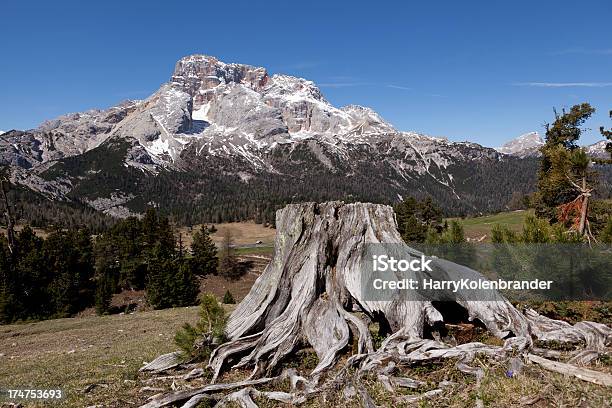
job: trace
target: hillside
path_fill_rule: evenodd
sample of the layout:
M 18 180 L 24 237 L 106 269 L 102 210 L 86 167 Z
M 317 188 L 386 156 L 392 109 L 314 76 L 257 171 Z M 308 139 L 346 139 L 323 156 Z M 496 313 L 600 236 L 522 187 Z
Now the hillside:
M 161 354 L 174 351 L 173 335 L 184 322 L 194 323 L 197 318 L 197 307 L 151 311 L 147 310 L 101 317 L 91 316 L 0 326 L 0 375 L 3 387 L 61 387 L 66 394 L 66 399 L 53 404 L 59 407 L 119 407 L 140 406 L 150 397 L 171 388 L 184 389 L 195 388 L 206 384 L 207 378 L 186 380 L 173 371 L 162 374 L 143 374 L 138 371 L 141 366 Z M 573 378 L 545 371 L 535 364 L 526 364 L 517 376 L 508 377 L 509 361 L 497 361 L 483 355 L 476 359 L 478 366 L 484 369 L 484 376 L 478 384 L 472 376 L 457 372 L 454 361 L 416 365 L 403 374 L 426 385 L 413 389 L 402 389 L 400 394 L 408 399 L 425 391 L 433 384 L 445 383 L 446 392 L 430 395 L 421 403 L 425 406 L 471 407 L 477 398 L 483 401 L 484 406 L 531 406 L 543 408 L 549 406 L 604 406 L 609 400 L 609 389 Z M 239 302 L 250 288 L 262 265 L 257 265 L 247 276 L 235 283 L 216 277 L 208 277 L 202 281 L 201 289 L 221 297 L 225 290 L 231 289 Z M 462 323 L 446 325 L 459 344 L 475 342 L 498 346 L 502 343 L 478 324 Z M 216 241 L 228 227 L 237 238 L 237 245 L 248 245 L 256 238 L 266 241 L 273 230 L 249 223 L 220 225 L 215 236 Z M 516 227 L 529 212 L 514 212 L 463 220 L 467 232 L 477 234 L 487 231 L 493 223 L 503 222 Z M 364 383 L 369 394 L 378 406 L 410 407 L 414 403 L 397 404 L 376 378 L 365 378 Z M 318 407 L 341 404 L 349 408 L 361 407 L 358 398 L 343 399 L 339 393 L 332 393 L 309 401 L 304 407 Z M 307 374 L 317 363 L 316 354 L 309 348 L 283 363 Z M 588 368 L 607 373 L 612 373 L 609 358 L 604 356 L 588 364 Z M 222 383 L 248 377 L 250 370 L 235 370 L 219 379 Z M 264 245 L 254 248 L 242 247 L 247 256 L 259 256 L 252 251 L 270 248 Z M 374 322 L 368 328 L 372 336 L 379 335 L 379 326 Z M 567 358 L 574 349 L 560 349 L 562 360 Z M 258 400 L 259 405 L 271 407 L 284 405 Z M 49 406 L 44 404 L 27 404 L 34 407 Z M 229 312 L 234 306 L 225 305 L 224 309 Z M 204 367 L 203 362 L 194 367 Z
M 505 226 L 516 232 L 520 231 L 524 223 L 526 217 L 534 214 L 534 210 L 516 210 L 518 211 L 502 212 L 495 214 L 476 217 L 456 218 L 449 218 L 448 221 L 454 220 L 459 222 L 463 226 L 466 237 L 472 240 L 478 240 L 485 236 L 483 242 L 490 242 L 491 232 L 493 226 L 497 224 Z
M 456 142 L 411 131 L 398 130 L 370 108 L 354 105 L 338 107 L 329 102 L 315 83 L 303 78 L 268 72 L 266 68 L 237 63 L 227 63 L 207 55 L 189 55 L 177 62 L 168 82 L 145 100 L 124 102 L 109 108 L 69 114 L 50 120 L 31 130 L 7 132 L 0 137 L 0 163 L 11 167 L 15 183 L 55 202 L 69 202 L 117 217 L 141 213 L 149 206 L 156 206 L 171 214 L 183 225 L 252 219 L 272 223 L 275 210 L 290 202 L 342 200 L 384 203 L 393 203 L 408 195 L 420 197 L 430 195 L 451 214 L 468 214 L 503 210 L 514 192 L 524 194 L 532 191 L 537 158 L 501 154 L 493 149 L 469 142 Z M 32 212 L 24 211 L 25 218 Z
M 144 361 L 152 361 L 158 354 L 175 350 L 173 343 L 174 332 L 184 323 L 197 321 L 197 307 L 144 312 L 126 315 L 99 316 L 51 320 L 40 322 L 0 326 L 0 376 L 3 388 L 17 387 L 50 388 L 62 388 L 66 394 L 66 399 L 53 406 L 62 407 L 83 407 L 103 403 L 109 406 L 130 406 L 144 399 L 144 394 L 137 392 L 143 384 L 137 383 L 138 371 Z M 83 391 L 94 384 L 90 392 Z

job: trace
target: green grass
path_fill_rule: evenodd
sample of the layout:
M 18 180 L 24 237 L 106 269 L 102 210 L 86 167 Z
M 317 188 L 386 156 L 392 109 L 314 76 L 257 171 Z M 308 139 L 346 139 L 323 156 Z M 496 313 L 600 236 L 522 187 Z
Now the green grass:
M 58 319 L 39 322 L 0 326 L 0 353 L 4 354 L 0 359 L 0 389 L 14 388 L 62 388 L 67 398 L 52 404 L 56 407 L 82 407 L 105 403 L 104 406 L 125 406 L 143 402 L 144 395 L 137 392 L 142 385 L 138 384 L 138 371 L 145 361 L 150 361 L 158 355 L 176 350 L 173 339 L 177 329 L 185 322 L 196 323 L 198 307 L 189 307 L 136 313 L 129 315 L 95 316 L 80 318 Z M 90 384 L 99 384 L 87 393 L 82 391 Z M 44 406 L 27 402 L 25 406 Z
M 259 246 L 261 247 L 243 248 L 236 248 L 235 250 L 235 254 L 243 256 L 248 255 L 265 255 L 272 256 L 274 248 L 273 246 Z
M 466 237 L 473 238 L 479 238 L 486 234 L 487 236 L 486 240 L 489 241 L 492 229 L 495 224 L 503 225 L 515 231 L 520 231 L 527 216 L 535 214 L 533 210 L 519 210 L 521 211 L 504 212 L 492 215 L 488 215 L 479 217 L 461 218 L 449 218 L 448 221 L 456 220 L 462 224 L 465 231 Z

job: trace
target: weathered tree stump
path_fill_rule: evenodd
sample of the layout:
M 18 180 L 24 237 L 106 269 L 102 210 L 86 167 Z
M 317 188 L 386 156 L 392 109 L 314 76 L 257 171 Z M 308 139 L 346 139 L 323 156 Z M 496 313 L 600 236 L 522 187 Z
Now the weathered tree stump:
M 388 388 L 410 386 L 415 380 L 394 376 L 398 368 L 421 362 L 455 358 L 459 370 L 482 377 L 482 369 L 470 367 L 470 363 L 477 353 L 499 358 L 533 349 L 533 339 L 587 344 L 587 352 L 576 357 L 583 363 L 595 357 L 612 342 L 612 330 L 604 324 L 585 322 L 573 326 L 541 316 L 531 310 L 523 314 L 497 292 L 485 300 L 476 301 L 458 298 L 452 307 L 465 309 L 470 320 L 478 320 L 494 335 L 504 340 L 503 346 L 470 343 L 452 346 L 438 340 L 424 338 L 425 329 L 444 322 L 444 316 L 432 301 L 406 298 L 406 293 L 385 301 L 363 299 L 360 261 L 367 245 L 379 243 L 398 245 L 407 256 L 419 256 L 419 252 L 407 246 L 398 233 L 393 210 L 388 206 L 364 203 L 345 204 L 341 202 L 291 204 L 277 212 L 277 231 L 273 258 L 245 298 L 230 316 L 226 330 L 229 341 L 214 350 L 209 363 L 215 382 L 222 371 L 240 367 L 252 368 L 251 380 L 270 377 L 288 378 L 293 386 L 290 393 L 259 392 L 254 389 L 254 383 L 223 398 L 218 404 L 233 400 L 243 406 L 254 406 L 252 396 L 261 396 L 296 404 L 332 387 L 346 387 L 345 396 L 357 392 L 364 406 L 372 406 L 372 400 L 358 384 L 364 374 L 373 374 Z M 310 345 L 317 354 L 318 364 L 305 378 L 291 370 L 279 373 L 280 363 L 305 344 Z M 434 266 L 451 277 L 457 275 L 485 278 L 477 272 L 438 258 Z M 391 333 L 375 351 L 368 326 L 373 321 L 387 325 Z M 339 355 L 348 351 L 352 339 L 356 339 L 357 351 L 340 367 L 336 367 Z M 152 401 L 147 407 L 163 406 Z

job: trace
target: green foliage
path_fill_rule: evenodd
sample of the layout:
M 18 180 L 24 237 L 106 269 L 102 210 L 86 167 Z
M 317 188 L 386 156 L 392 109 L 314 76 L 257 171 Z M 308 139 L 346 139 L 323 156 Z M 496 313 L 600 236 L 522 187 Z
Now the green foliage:
M 110 313 L 111 300 L 112 298 L 114 285 L 109 276 L 104 274 L 98 278 L 96 286 L 95 303 L 96 313 L 99 315 L 104 315 Z
M 10 253 L 6 239 L 2 236 L 0 243 L 0 322 L 70 316 L 88 305 L 92 302 L 94 292 L 92 259 L 93 249 L 89 233 L 83 230 L 68 231 L 60 230 L 54 231 L 44 240 L 36 236 L 31 228 L 26 226 L 16 236 L 14 252 Z
M 222 252 L 219 267 L 219 274 L 225 278 L 234 280 L 239 278 L 243 275 L 244 271 L 236 256 L 232 235 L 230 231 L 226 229 L 224 236 L 222 247 Z
M 500 277 L 507 279 L 528 279 L 553 280 L 554 284 L 546 294 L 549 299 L 569 299 L 607 297 L 612 280 L 609 270 L 610 256 L 607 250 L 596 245 L 590 246 L 584 242 L 581 236 L 574 232 L 569 232 L 560 224 L 551 225 L 545 220 L 531 216 L 526 218 L 521 232 L 517 234 L 510 231 L 505 227 L 497 225 L 493 228 L 492 239 L 494 244 L 490 258 L 491 262 L 490 268 Z
M 234 298 L 232 294 L 229 290 L 227 290 L 224 295 L 223 299 L 223 303 L 226 304 L 234 304 L 236 303 Z
M 225 329 L 227 317 L 223 308 L 212 294 L 202 294 L 200 301 L 200 310 L 198 323 L 194 326 L 187 323 L 175 334 L 175 342 L 181 349 L 185 358 L 192 360 L 196 359 L 202 361 L 208 359 L 215 345 L 220 344 L 225 340 Z
M 430 229 L 427 235 L 426 242 L 427 253 L 438 256 L 457 263 L 475 268 L 476 257 L 475 250 L 472 244 L 468 243 L 465 237 L 464 229 L 458 221 L 454 220 L 440 232 Z
M 193 326 L 186 322 L 176 333 L 174 339 L 176 345 L 181 349 L 182 353 L 184 359 L 190 359 L 195 357 L 199 353 L 196 349 L 196 342 L 200 339 L 202 334 Z M 208 356 L 203 356 L 203 359 L 207 357 Z
M 612 244 L 612 216 L 609 218 L 599 236 L 599 239 L 602 243 L 607 244 Z
M 421 201 L 417 201 L 414 197 L 409 197 L 394 207 L 397 219 L 398 229 L 404 241 L 409 243 L 420 242 L 425 242 L 429 230 L 434 230 L 439 233 L 442 229 L 442 219 L 443 213 L 440 207 L 434 203 L 430 196 Z
M 193 274 L 189 265 L 185 262 L 179 259 L 169 259 L 164 254 L 160 243 L 152 252 L 149 256 L 147 262 L 147 277 L 146 292 L 147 302 L 156 309 L 186 306 L 193 305 L 196 301 L 199 289 L 197 280 Z
M 513 231 L 508 228 L 507 226 L 499 224 L 495 224 L 492 228 L 491 233 L 491 240 L 494 244 L 505 243 L 516 243 L 518 240 L 517 234 Z
M 148 303 L 155 308 L 161 308 L 190 305 L 195 303 L 198 291 L 198 283 L 193 273 L 190 263 L 182 257 L 182 253 L 177 248 L 173 230 L 167 218 L 162 216 L 154 209 L 149 208 L 142 219 L 131 217 L 119 222 L 96 240 L 96 276 L 99 286 L 96 298 L 98 313 L 106 313 L 110 294 L 126 289 L 145 289 Z
M 217 249 L 215 244 L 210 237 L 210 232 L 206 226 L 202 226 L 201 230 L 197 231 L 193 234 L 193 241 L 191 247 L 191 257 L 192 268 L 195 274 L 201 276 L 212 274 L 216 274 L 218 265 Z
M 556 221 L 558 206 L 571 201 L 578 195 L 570 180 L 581 178 L 588 179 L 588 184 L 593 183 L 593 174 L 588 169 L 590 161 L 586 153 L 576 145 L 582 133 L 581 125 L 596 111 L 588 103 L 572 106 L 569 112 L 564 112 L 560 115 L 556 115 L 555 120 L 552 125 L 547 125 L 546 142 L 541 148 L 542 157 L 538 174 L 538 193 L 535 197 L 536 201 L 536 216 L 545 218 L 552 222 Z
M 26 226 L 15 236 L 15 250 L 11 253 L 5 236 L 0 234 L 0 322 L 8 322 L 71 316 L 87 307 L 94 306 L 99 314 L 109 313 L 113 294 L 125 289 L 147 289 L 147 299 L 155 308 L 190 305 L 196 302 L 199 286 L 189 263 L 176 248 L 173 231 L 167 219 L 150 209 L 142 220 L 132 217 L 117 223 L 93 242 L 90 231 L 83 229 L 53 229 L 46 239 L 39 238 L 30 227 Z
M 600 126 L 600 132 L 604 138 L 606 138 L 608 141 L 606 145 L 606 151 L 610 154 L 610 159 L 605 163 L 610 163 L 611 160 L 612 162 L 612 129 L 610 130 L 606 130 L 604 126 Z M 612 109 L 609 113 L 610 118 L 612 118 Z

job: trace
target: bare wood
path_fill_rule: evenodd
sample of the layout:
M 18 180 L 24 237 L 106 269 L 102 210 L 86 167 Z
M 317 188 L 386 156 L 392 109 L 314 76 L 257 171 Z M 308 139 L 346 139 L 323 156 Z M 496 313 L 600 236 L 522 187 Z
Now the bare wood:
M 443 316 L 432 303 L 406 291 L 384 301 L 371 300 L 363 296 L 361 263 L 368 244 L 396 244 L 403 257 L 420 257 L 421 253 L 405 244 L 398 232 L 392 207 L 363 203 L 345 204 L 340 202 L 292 204 L 277 212 L 274 256 L 249 293 L 230 316 L 226 329 L 227 343 L 220 345 L 212 352 L 209 364 L 215 381 L 223 370 L 244 367 L 252 369 L 250 379 L 241 383 L 215 384 L 199 389 L 173 393 L 151 402 L 146 408 L 156 408 L 190 399 L 197 395 L 239 389 L 219 399 L 219 407 L 231 401 L 246 407 L 254 407 L 253 398 L 263 397 L 296 405 L 329 390 L 344 389 L 347 398 L 358 397 L 363 406 L 375 407 L 375 403 L 363 389 L 362 378 L 371 373 L 388 389 L 419 386 L 417 382 L 394 375 L 398 369 L 433 361 L 457 359 L 457 370 L 482 378 L 484 372 L 476 357 L 481 354 L 498 361 L 531 350 L 534 339 L 571 344 L 586 344 L 586 350 L 573 356 L 576 361 L 585 362 L 602 352 L 612 343 L 612 329 L 606 325 L 590 322 L 581 322 L 573 325 L 541 316 L 532 310 L 521 312 L 497 292 L 487 291 L 478 302 L 457 293 L 456 307 L 465 309 L 470 320 L 480 320 L 493 335 L 505 340 L 502 347 L 473 342 L 454 346 L 440 341 L 423 339 L 424 327 L 444 322 Z M 281 361 L 304 346 L 304 342 L 317 353 L 318 364 L 312 373 L 300 375 L 294 370 L 287 370 L 275 378 Z M 482 275 L 469 268 L 436 257 L 433 264 L 452 279 L 487 279 Z M 374 321 L 387 324 L 391 333 L 375 351 L 367 325 Z M 291 393 L 258 392 L 253 386 L 274 380 L 289 379 Z M 330 370 L 337 367 L 340 352 L 347 349 L 351 337 L 357 340 L 357 351 L 331 375 Z
M 571 375 L 582 380 L 608 387 L 612 387 L 612 375 L 606 373 L 575 366 L 573 365 L 546 359 L 533 354 L 527 354 L 527 358 L 532 362 L 537 364 L 551 371 L 567 375 Z
M 2 194 L 5 212 L 5 217 L 7 224 L 7 232 L 8 248 L 11 254 L 13 253 L 15 245 L 15 233 L 14 229 L 15 225 L 15 219 L 9 199 L 7 193 L 10 188 L 11 184 L 10 179 L 10 168 L 6 167 L 0 169 L 0 189 Z
M 140 371 L 146 371 L 159 372 L 167 370 L 175 367 L 179 365 L 182 361 L 180 357 L 180 352 L 177 351 L 166 354 L 160 356 L 155 359 L 141 368 Z
M 179 402 L 188 400 L 197 395 L 202 394 L 206 394 L 240 388 L 267 383 L 273 380 L 273 378 L 261 378 L 261 379 L 231 383 L 219 384 L 212 384 L 196 389 L 180 391 L 163 396 L 161 398 L 155 399 L 141 406 L 140 408 L 158 408 L 168 406 Z

